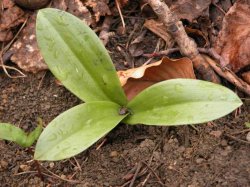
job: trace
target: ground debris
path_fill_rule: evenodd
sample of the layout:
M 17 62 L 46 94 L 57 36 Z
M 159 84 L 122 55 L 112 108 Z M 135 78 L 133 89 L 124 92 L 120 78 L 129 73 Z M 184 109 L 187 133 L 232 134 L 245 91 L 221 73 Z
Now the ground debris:
M 101 16 L 111 15 L 111 10 L 110 10 L 108 5 L 109 1 L 110 0 L 87 0 L 84 4 L 86 5 L 84 6 L 91 7 L 95 15 L 95 19 L 97 23 L 99 21 Z
M 16 42 L 14 43 L 9 52 L 13 53 L 12 58 L 11 56 L 11 61 L 15 63 L 22 69 L 26 71 L 35 73 L 39 71 L 47 69 L 47 66 L 44 62 L 37 45 L 35 33 L 35 24 L 36 14 L 34 13 L 27 23 L 26 27 L 21 31 L 20 36 Z
M 201 16 L 208 16 L 208 11 L 210 3 L 211 5 L 211 0 L 195 0 L 197 1 L 189 0 L 180 0 L 174 1 L 170 0 L 166 0 L 166 3 L 171 5 L 170 8 L 173 13 L 178 16 L 179 19 L 186 19 L 191 22 L 197 18 Z
M 5 0 L 1 2 L 0 1 L 1 8 L 2 6 L 2 10 L 0 13 L 0 42 L 3 42 L 10 41 L 13 37 L 12 29 L 24 22 L 26 18 L 26 15 L 24 11 L 13 3 L 11 0 Z
M 219 34 L 219 36 L 216 42 L 214 47 L 219 54 L 225 59 L 226 64 L 222 65 L 230 67 L 233 72 L 237 72 L 241 69 L 250 64 L 250 26 L 249 28 L 250 20 L 250 13 L 249 15 L 250 8 L 250 4 L 243 1 L 238 1 L 233 5 L 225 16 L 223 22 L 222 29 Z

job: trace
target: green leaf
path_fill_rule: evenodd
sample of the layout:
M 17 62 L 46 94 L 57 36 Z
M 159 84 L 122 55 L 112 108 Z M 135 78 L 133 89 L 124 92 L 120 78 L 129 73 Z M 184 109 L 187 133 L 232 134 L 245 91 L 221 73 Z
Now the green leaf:
M 128 102 L 122 89 L 110 57 L 102 43 L 96 35 L 83 21 L 68 13 L 55 9 L 47 8 L 45 9 L 39 10 L 37 17 L 36 34 L 39 47 L 44 58 L 49 68 L 56 77 L 62 82 L 64 86 L 81 99 L 85 101 L 112 101 L 124 106 Z
M 5 123 L 0 123 L 0 139 L 9 140 L 7 141 L 12 141 L 23 147 L 30 147 L 38 138 L 42 131 L 42 124 L 40 121 L 39 123 L 35 130 L 34 129 L 31 133 L 27 134 L 21 129 L 11 124 Z
M 72 108 L 65 112 L 60 115 L 51 122 L 45 129 L 39 138 L 36 146 L 35 155 L 35 159 L 40 160 L 59 160 L 71 157 L 85 150 L 86 149 L 114 128 L 126 115 L 119 115 L 118 113 L 120 106 L 114 103 L 105 101 L 98 102 L 93 102 L 82 104 Z
M 242 103 L 238 96 L 230 90 L 222 86 L 205 81 L 186 79 L 173 79 L 158 83 L 144 90 L 131 101 L 128 103 L 128 108 L 132 110 L 133 115 L 127 117 L 123 122 L 130 124 L 135 124 L 140 123 L 148 125 L 174 125 L 195 124 L 210 121 L 221 117 L 231 112 L 243 104 Z

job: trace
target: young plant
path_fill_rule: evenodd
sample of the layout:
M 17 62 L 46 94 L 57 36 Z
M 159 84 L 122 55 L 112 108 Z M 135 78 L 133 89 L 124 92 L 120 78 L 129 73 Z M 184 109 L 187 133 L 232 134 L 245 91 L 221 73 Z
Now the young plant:
M 198 80 L 180 79 L 176 79 L 160 82 L 144 90 L 133 99 L 128 101 L 121 86 L 110 57 L 105 48 L 99 39 L 91 29 L 79 19 L 65 12 L 59 10 L 49 8 L 38 11 L 37 19 L 37 23 L 36 27 L 37 39 L 41 52 L 50 70 L 62 83 L 66 88 L 78 97 L 85 102 L 68 110 L 57 117 L 47 126 L 39 138 L 37 143 L 34 157 L 38 160 L 58 160 L 68 158 L 82 152 L 110 131 L 121 122 L 132 125 L 140 123 L 147 125 L 178 125 L 204 123 L 221 117 L 231 112 L 242 104 L 241 100 L 230 90 L 222 86 L 208 82 Z
M 38 138 L 41 133 L 43 128 L 42 125 L 42 121 L 39 117 L 38 122 L 38 126 L 31 132 L 27 134 L 21 129 L 13 125 L 6 123 L 0 123 L 0 139 L 2 139 L 14 142 L 22 147 L 30 147 Z

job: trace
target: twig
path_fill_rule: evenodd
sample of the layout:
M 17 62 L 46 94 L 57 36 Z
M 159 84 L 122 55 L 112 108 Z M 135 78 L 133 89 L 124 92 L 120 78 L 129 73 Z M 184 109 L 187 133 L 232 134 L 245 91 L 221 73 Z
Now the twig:
M 244 129 L 244 130 L 232 133 L 231 134 L 231 135 L 235 135 L 245 133 L 250 131 L 250 128 L 246 129 Z
M 112 17 L 110 16 L 106 16 L 104 20 L 103 24 L 101 28 L 101 33 L 100 31 L 99 37 L 103 43 L 105 47 L 108 42 L 109 40 L 109 37 L 113 35 L 113 33 L 111 32 L 109 32 L 112 21 Z
M 250 95 L 250 85 L 249 85 L 237 76 L 236 74 L 226 67 L 227 62 L 226 64 L 224 57 L 223 59 L 213 48 L 205 49 L 207 48 L 198 48 L 198 51 L 201 53 L 207 54 L 208 55 L 214 59 L 214 60 L 211 59 L 206 56 L 203 56 L 208 64 L 213 68 L 215 72 L 225 79 L 230 82 L 234 85 L 240 90 L 248 95 Z M 154 53 L 150 54 L 146 54 L 142 55 L 145 56 L 149 58 L 154 57 L 162 56 L 171 54 L 172 53 L 177 52 L 181 49 L 177 48 L 173 48 L 171 49 L 170 49 Z
M 137 166 L 136 172 L 135 173 L 130 183 L 129 187 L 133 187 L 135 181 L 138 176 L 138 174 L 141 168 L 141 162 L 139 162 Z
M 14 42 L 17 37 L 23 29 L 27 22 L 29 17 L 28 16 L 16 34 L 13 38 L 7 45 L 8 46 L 5 46 L 2 52 L 4 54 L 11 46 Z
M 79 163 L 75 157 L 73 157 L 79 170 L 82 171 L 81 167 Z
M 154 52 L 150 54 L 143 54 L 144 57 L 152 58 L 153 57 L 166 56 L 171 54 L 175 52 L 177 52 L 181 49 L 177 48 L 171 48 L 169 49 L 157 52 Z
M 151 6 L 161 21 L 165 26 L 168 32 L 174 39 L 177 43 L 180 49 L 180 52 L 191 59 L 194 65 L 194 67 L 201 75 L 203 79 L 211 81 L 216 83 L 220 83 L 220 80 L 208 63 L 205 60 L 199 53 L 196 43 L 191 39 L 188 36 L 184 28 L 182 23 L 177 17 L 177 16 L 172 13 L 167 5 L 161 0 L 148 0 L 149 5 Z
M 27 174 L 37 174 L 39 172 L 35 171 L 24 171 L 26 172 L 22 172 L 14 174 L 14 176 L 17 176 Z
M 214 0 L 211 1 L 213 2 L 211 2 L 219 11 L 225 15 L 226 13 L 223 9 L 214 2 Z
M 121 11 L 120 4 L 118 0 L 115 0 L 116 5 L 121 19 L 123 28 L 123 33 L 125 31 L 126 27 L 124 19 Z
M 233 84 L 240 90 L 248 95 L 250 95 L 250 85 L 249 85 L 245 82 L 239 78 L 238 78 L 236 74 L 229 69 L 228 68 L 224 68 L 219 65 L 213 60 L 211 59 L 207 56 L 205 56 L 205 58 L 212 68 L 221 76 Z
M 36 160 L 34 160 L 34 163 L 32 164 L 34 164 L 37 171 L 37 174 L 39 178 L 43 181 L 44 181 L 44 178 L 43 178 L 40 166 L 39 162 Z M 30 155 L 33 156 L 33 149 L 32 151 L 31 147 L 27 147 L 29 148 L 27 150 Z
M 149 173 L 141 184 L 141 186 L 145 186 L 145 185 L 149 179 L 151 175 L 151 173 Z
M 143 165 L 144 163 L 148 169 L 154 174 L 158 181 L 158 183 L 162 185 L 162 186 L 166 186 L 165 185 L 161 180 L 159 176 L 158 176 L 154 170 L 155 169 L 152 169 L 146 162 L 142 161 Z M 155 168 L 156 169 L 161 165 L 159 165 Z
M 39 90 L 41 87 L 43 81 L 46 75 L 47 71 L 46 70 L 42 77 L 40 81 L 39 82 L 37 90 Z
M 102 142 L 96 147 L 96 150 L 98 150 L 106 143 L 107 139 L 105 137 Z
M 15 40 L 22 30 L 26 24 L 29 17 L 28 16 L 16 34 L 10 42 L 1 50 L 0 57 L 0 67 L 2 67 L 4 72 L 5 72 L 6 75 L 10 78 L 19 78 L 26 77 L 26 75 L 21 71 L 16 68 L 8 66 L 5 65 L 3 60 L 3 56 L 5 52 L 9 49 Z M 17 76 L 12 76 L 8 73 L 7 69 L 10 69 L 15 71 L 19 73 L 21 75 Z
M 239 139 L 234 136 L 227 134 L 225 134 L 225 136 L 233 140 L 237 141 L 241 143 L 250 145 L 250 142 L 242 140 L 243 139 Z
M 72 180 L 62 178 L 59 176 L 55 174 L 49 170 L 45 167 L 41 165 L 43 168 L 44 169 L 53 176 L 58 179 L 69 182 L 74 183 L 81 183 L 83 182 Z M 51 176 L 45 173 L 41 173 L 47 176 L 51 177 Z

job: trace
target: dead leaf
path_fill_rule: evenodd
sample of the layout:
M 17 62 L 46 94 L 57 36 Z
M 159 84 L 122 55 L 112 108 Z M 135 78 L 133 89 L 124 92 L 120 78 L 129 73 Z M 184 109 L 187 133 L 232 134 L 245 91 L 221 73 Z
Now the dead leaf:
M 250 86 L 250 71 L 247 72 L 243 73 L 242 72 L 242 77 Z
M 130 44 L 129 47 L 129 51 L 131 55 L 131 56 L 136 57 L 140 56 L 145 52 L 143 51 L 144 45 L 143 46 L 142 42 L 145 38 L 146 30 L 142 31 Z
M 19 38 L 13 45 L 9 51 L 9 52 L 13 53 L 13 55 L 10 60 L 17 64 L 20 68 L 26 71 L 35 73 L 42 70 L 47 69 L 47 65 L 45 64 L 43 59 L 39 51 L 36 40 L 35 31 L 35 24 L 36 14 L 34 13 L 27 23 L 25 28 L 20 32 Z
M 204 47 L 204 48 L 209 46 L 209 41 L 208 39 L 203 32 L 197 29 L 192 28 L 188 27 L 185 27 L 185 31 L 187 32 L 188 36 L 189 36 L 194 39 L 195 39 L 196 42 L 199 47 Z
M 170 79 L 179 78 L 188 78 L 195 79 L 195 76 L 192 63 L 190 59 L 186 58 L 183 58 L 175 60 L 170 59 L 165 57 L 161 60 L 157 62 L 147 65 L 142 66 L 137 68 L 131 69 L 124 71 L 118 71 L 117 73 L 124 90 L 129 100 L 130 100 L 140 92 L 146 88 L 158 82 L 159 82 Z
M 25 21 L 25 14 L 23 10 L 16 6 L 13 6 L 3 11 L 0 18 L 0 31 L 1 31 L 13 28 L 14 27 Z
M 191 22 L 197 18 L 201 16 L 208 15 L 208 10 L 210 3 L 211 5 L 211 0 L 195 0 L 197 1 L 191 0 L 178 0 L 172 2 L 170 8 L 172 12 L 180 18 L 178 19 L 186 19 Z
M 108 5 L 109 1 L 110 0 L 88 0 L 84 3 L 87 7 L 91 7 L 95 15 L 96 22 L 98 22 L 99 21 L 101 16 L 111 15 L 111 12 Z
M 85 21 L 88 25 L 91 25 L 93 23 L 92 16 L 89 10 L 83 5 L 82 1 L 78 0 L 69 0 L 67 5 L 68 7 L 67 11 L 72 14 L 76 16 L 80 19 Z
M 4 1 L 0 2 L 0 4 L 3 9 L 7 9 L 13 7 L 15 5 L 13 1 L 11 0 L 2 0 Z
M 4 42 L 9 41 L 13 38 L 13 33 L 9 30 L 3 30 L 5 31 L 0 31 L 0 42 Z
M 121 7 L 123 7 L 130 1 L 128 0 L 118 0 L 119 4 L 120 2 Z
M 90 12 L 86 7 L 81 0 L 54 0 L 52 4 L 53 9 L 54 8 L 57 8 L 68 12 L 74 15 L 80 19 L 83 20 L 89 25 L 93 24 L 94 21 Z
M 24 11 L 17 6 L 10 0 L 4 0 L 0 2 L 0 4 L 2 8 L 2 10 L 0 14 L 0 42 L 3 42 L 10 41 L 13 37 L 12 29 L 14 28 L 25 21 L 26 17 Z
M 160 21 L 157 21 L 152 19 L 150 20 L 146 20 L 144 24 L 144 26 L 150 30 L 150 31 L 154 33 L 158 36 L 162 38 L 166 43 L 166 48 L 172 48 L 174 45 L 174 41 L 172 37 L 167 33 L 166 28 Z
M 222 29 L 219 34 L 219 36 L 216 42 L 214 47 L 218 54 L 219 54 L 225 59 L 226 63 L 224 65 L 229 65 L 232 71 L 237 72 L 242 68 L 250 64 L 250 25 L 250 3 L 242 0 L 243 1 L 238 1 L 233 5 L 225 16 L 223 22 Z
M 69 2 L 67 1 L 66 3 L 66 0 L 53 0 L 52 3 L 51 7 L 52 6 L 54 8 L 60 9 L 61 10 L 66 11 L 67 7 L 67 4 L 65 4 Z

